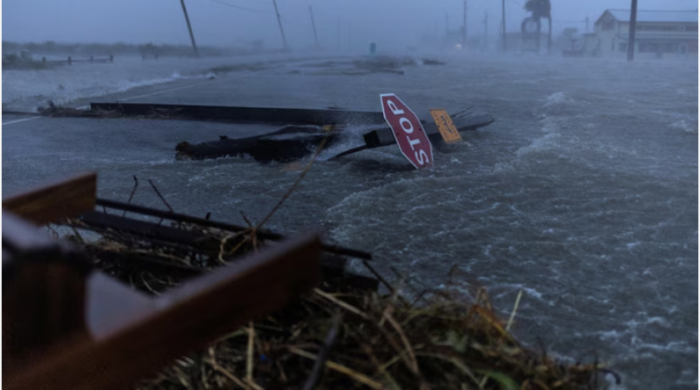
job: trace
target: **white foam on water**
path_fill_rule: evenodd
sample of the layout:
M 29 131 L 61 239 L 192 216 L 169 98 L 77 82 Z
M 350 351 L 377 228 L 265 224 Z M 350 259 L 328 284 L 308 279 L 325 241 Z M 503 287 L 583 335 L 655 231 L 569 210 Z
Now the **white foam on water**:
M 513 292 L 522 290 L 525 297 L 534 298 L 541 301 L 546 302 L 544 298 L 542 293 L 533 288 L 524 286 L 523 284 L 499 284 L 494 287 L 502 288 L 506 288 L 511 290 L 507 293 L 512 295 Z M 501 296 L 506 293 L 498 295 Z
M 551 150 L 557 148 L 559 144 L 558 140 L 561 136 L 557 133 L 552 131 L 540 138 L 536 139 L 530 144 L 517 150 L 515 155 L 518 157 L 523 157 L 530 154 Z
M 697 347 L 683 341 L 674 341 L 664 345 L 657 344 L 645 343 L 641 341 L 638 341 L 636 346 L 638 351 L 649 350 L 660 352 L 671 352 L 675 353 L 696 354 L 697 352 Z
M 228 58 L 202 59 L 195 61 L 172 59 L 162 59 L 157 62 L 144 62 L 139 58 L 123 57 L 115 59 L 114 64 L 75 64 L 71 66 L 59 66 L 51 69 L 39 70 L 3 70 L 3 103 L 6 108 L 25 111 L 36 110 L 36 106 L 43 105 L 49 100 L 59 105 L 66 105 L 75 100 L 124 92 L 134 88 L 157 85 L 180 80 L 193 80 L 214 79 L 218 75 L 206 70 L 219 65 L 249 61 L 241 58 Z
M 662 317 L 656 316 L 652 317 L 648 317 L 641 321 L 633 320 L 628 321 L 623 323 L 632 329 L 636 329 L 643 326 L 654 325 L 666 328 L 670 328 L 672 327 L 668 320 Z
M 604 341 L 619 341 L 621 337 L 624 333 L 623 333 L 613 330 L 609 331 L 605 331 L 599 332 L 597 334 L 600 339 Z
M 691 123 L 687 122 L 684 120 L 680 120 L 675 122 L 670 125 L 671 128 L 676 130 L 680 130 L 686 133 L 691 134 L 698 134 L 698 123 Z
M 564 104 L 573 102 L 573 100 L 568 98 L 564 92 L 557 92 L 550 95 L 545 98 L 544 107 L 549 107 L 555 105 Z
M 320 161 L 326 161 L 340 154 L 353 148 L 361 146 L 364 144 L 361 139 L 359 139 L 352 137 L 342 137 L 344 138 L 337 142 L 333 145 L 322 150 L 316 158 Z

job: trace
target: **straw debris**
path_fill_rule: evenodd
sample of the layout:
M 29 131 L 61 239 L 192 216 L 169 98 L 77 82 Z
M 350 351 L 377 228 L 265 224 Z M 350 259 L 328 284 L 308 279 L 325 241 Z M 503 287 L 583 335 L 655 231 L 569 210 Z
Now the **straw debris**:
M 362 291 L 333 292 L 316 289 L 298 302 L 225 337 L 205 350 L 187 357 L 191 364 L 175 364 L 150 380 L 142 382 L 137 388 L 146 390 L 175 389 L 207 389 L 227 387 L 257 389 L 334 389 L 357 388 L 386 389 L 593 389 L 598 368 L 595 364 L 564 365 L 547 356 L 530 350 L 517 341 L 505 328 L 505 323 L 488 307 L 486 293 L 482 292 L 479 303 L 454 300 L 441 295 L 433 295 L 429 304 L 414 306 L 374 292 Z M 319 369 L 319 360 L 325 369 Z

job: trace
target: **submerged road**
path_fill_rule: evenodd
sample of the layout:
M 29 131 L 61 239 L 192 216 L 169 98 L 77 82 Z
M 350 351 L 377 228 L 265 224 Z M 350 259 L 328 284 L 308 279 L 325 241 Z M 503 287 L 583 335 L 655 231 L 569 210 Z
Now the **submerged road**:
M 323 75 L 314 61 L 256 71 L 222 73 L 211 80 L 186 80 L 114 94 L 95 100 L 186 104 L 264 106 L 320 108 L 332 105 L 355 110 L 379 110 L 379 93 L 393 92 L 416 111 L 442 106 L 452 112 L 471 106 L 474 113 L 490 113 L 497 121 L 485 129 L 464 134 L 465 141 L 447 154 L 437 153 L 433 170 L 415 171 L 396 148 L 388 147 L 362 152 L 337 161 L 319 161 L 267 226 L 285 232 L 324 227 L 332 241 L 373 252 L 379 269 L 391 276 L 390 265 L 409 275 L 414 284 L 443 287 L 451 269 L 455 288 L 467 295 L 477 284 L 487 287 L 497 306 L 508 314 L 520 288 L 525 290 L 514 328 L 517 335 L 533 346 L 541 342 L 549 352 L 581 361 L 612 360 L 612 368 L 622 373 L 626 389 L 697 388 L 698 270 L 698 154 L 697 62 L 606 62 L 593 59 L 471 58 L 454 57 L 444 66 L 406 66 L 405 74 Z M 3 117 L 3 196 L 46 180 L 90 170 L 99 171 L 98 196 L 126 201 L 133 185 L 132 176 L 153 180 L 176 211 L 201 216 L 211 211 L 212 218 L 241 224 L 240 211 L 255 222 L 263 218 L 297 178 L 299 165 L 261 164 L 241 158 L 176 163 L 174 147 L 179 141 L 195 142 L 260 133 L 261 127 L 173 120 Z M 142 185 L 133 202 L 161 208 L 158 197 Z M 358 134 L 350 134 L 344 147 L 357 146 Z

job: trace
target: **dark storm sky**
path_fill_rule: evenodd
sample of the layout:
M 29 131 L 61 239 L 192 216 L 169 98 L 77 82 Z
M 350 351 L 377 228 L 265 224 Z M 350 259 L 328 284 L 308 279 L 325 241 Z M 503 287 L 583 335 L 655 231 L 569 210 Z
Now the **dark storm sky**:
M 40 42 L 48 40 L 72 42 L 190 43 L 179 0 L 122 0 L 114 1 L 92 0 L 5 0 L 2 4 L 2 40 Z M 447 14 L 450 28 L 455 29 L 462 25 L 463 0 L 298 0 L 277 0 L 290 45 L 297 48 L 309 46 L 313 39 L 309 19 L 309 3 L 313 6 L 318 30 L 323 44 L 332 47 L 336 46 L 339 24 L 341 43 L 346 46 L 350 42 L 363 46 L 368 42 L 376 42 L 381 45 L 404 46 L 415 44 L 423 34 L 444 33 Z M 271 0 L 185 0 L 196 37 L 200 45 L 240 45 L 261 38 L 269 48 L 281 45 L 281 40 Z M 592 25 L 606 8 L 629 9 L 630 0 L 551 0 L 555 33 L 566 27 L 577 27 L 581 31 L 585 30 L 584 18 L 589 17 Z M 488 34 L 497 34 L 500 22 L 501 0 L 468 0 L 468 32 L 470 36 L 483 35 L 485 12 L 489 15 Z M 639 9 L 697 9 L 697 2 L 692 0 L 639 0 Z M 526 14 L 521 7 L 525 0 L 506 0 L 507 26 L 509 31 L 516 31 Z

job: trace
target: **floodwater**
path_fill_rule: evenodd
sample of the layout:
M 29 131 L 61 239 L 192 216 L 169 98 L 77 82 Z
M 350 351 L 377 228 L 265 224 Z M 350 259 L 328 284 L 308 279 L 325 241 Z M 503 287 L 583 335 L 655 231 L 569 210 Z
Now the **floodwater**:
M 148 91 L 122 91 L 103 100 L 149 95 L 131 101 L 253 106 L 320 107 L 335 105 L 350 109 L 379 110 L 379 93 L 394 92 L 416 112 L 440 106 L 454 112 L 470 106 L 473 113 L 491 113 L 497 122 L 477 132 L 463 133 L 465 141 L 446 154 L 436 152 L 434 169 L 416 171 L 394 146 L 369 150 L 335 161 L 317 161 L 297 190 L 269 222 L 268 227 L 285 232 L 322 227 L 333 242 L 374 252 L 377 268 L 391 276 L 390 265 L 426 286 L 442 287 L 454 266 L 454 282 L 466 291 L 469 285 L 484 285 L 505 316 L 510 312 L 519 290 L 524 290 L 513 331 L 529 345 L 576 361 L 610 360 L 612 369 L 622 374 L 625 389 L 690 389 L 698 386 L 698 85 L 697 62 L 634 62 L 532 57 L 453 57 L 443 66 L 408 66 L 405 75 L 377 74 L 354 76 L 314 75 L 302 61 L 257 72 L 219 74 L 209 84 L 187 87 L 198 80 L 176 80 Z M 193 142 L 248 135 L 235 125 L 190 122 L 56 119 L 44 118 L 3 126 L 3 195 L 46 179 L 92 169 L 100 172 L 99 196 L 127 200 L 136 174 L 142 184 L 133 202 L 161 207 L 159 199 L 142 183 L 152 178 L 176 211 L 241 223 L 240 211 L 253 221 L 261 221 L 296 179 L 299 167 L 286 164 L 261 165 L 240 157 L 211 161 L 175 162 L 174 145 L 183 140 Z M 346 146 L 358 145 L 360 134 L 350 131 Z M 22 95 L 5 85 L 2 97 L 15 96 Z

